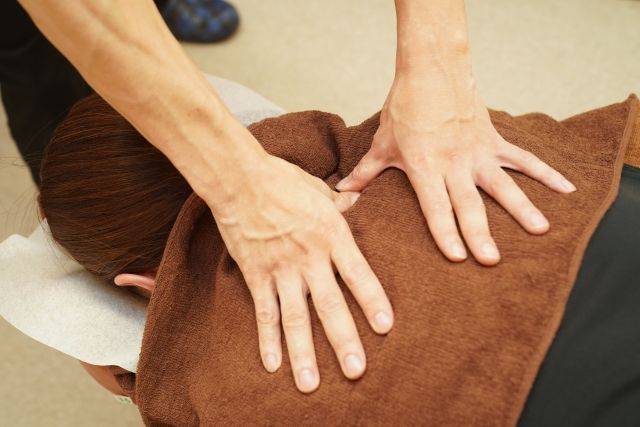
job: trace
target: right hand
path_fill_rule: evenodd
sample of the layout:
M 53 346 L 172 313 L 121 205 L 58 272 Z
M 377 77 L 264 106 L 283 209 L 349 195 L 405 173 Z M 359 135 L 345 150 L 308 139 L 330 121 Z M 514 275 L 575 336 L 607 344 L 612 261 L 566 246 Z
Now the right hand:
M 350 208 L 360 194 L 351 192 L 339 193 L 332 191 L 324 182 L 285 160 L 267 154 L 253 171 L 252 179 L 239 190 L 224 215 L 217 215 L 216 222 L 230 254 L 239 265 L 254 300 L 262 361 L 268 372 L 274 372 L 279 368 L 282 359 L 280 319 L 283 327 L 295 382 L 299 390 L 306 393 L 314 391 L 320 384 L 306 296 L 310 293 L 319 317 L 346 377 L 356 379 L 364 373 L 366 364 L 365 354 L 353 319 L 332 269 L 333 264 L 361 307 L 373 329 L 380 334 L 388 333 L 394 323 L 391 305 L 380 283 L 355 243 L 347 223 L 340 212 Z

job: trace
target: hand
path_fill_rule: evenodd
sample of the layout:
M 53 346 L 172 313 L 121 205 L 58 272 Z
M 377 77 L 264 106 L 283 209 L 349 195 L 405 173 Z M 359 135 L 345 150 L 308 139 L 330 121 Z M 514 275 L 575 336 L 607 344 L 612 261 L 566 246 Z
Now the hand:
M 379 128 L 374 137 L 371 148 L 349 175 L 335 187 L 342 191 L 360 191 L 387 167 L 395 167 L 405 171 L 417 195 L 424 215 L 436 243 L 445 256 L 453 261 L 462 261 L 468 256 L 456 226 L 455 213 L 464 239 L 475 258 L 482 264 L 493 265 L 500 261 L 500 255 L 490 233 L 484 205 L 476 186 L 481 187 L 499 203 L 531 234 L 545 233 L 549 227 L 548 221 L 502 168 L 510 168 L 524 173 L 557 191 L 565 193 L 575 191 L 575 187 L 559 173 L 530 153 L 505 141 L 493 127 L 487 110 L 477 95 L 473 82 L 463 89 L 453 88 L 439 77 L 440 73 L 424 73 L 418 78 L 408 75 L 397 76 L 382 110 Z
M 309 292 L 327 336 L 338 358 L 345 376 L 352 379 L 360 377 L 364 372 L 366 364 L 365 354 L 353 319 L 332 270 L 333 263 L 363 310 L 370 324 L 377 333 L 388 333 L 393 323 L 392 308 L 380 283 L 356 245 L 347 223 L 340 212 L 350 208 L 360 193 L 335 193 L 321 180 L 277 157 L 265 155 L 265 160 L 255 169 L 251 182 L 238 191 L 238 196 L 228 214 L 215 216 L 218 227 L 230 253 L 241 269 L 255 304 L 261 356 L 266 369 L 273 373 L 281 364 L 280 318 L 283 327 L 296 384 L 301 392 L 311 392 L 319 386 L 319 380 L 307 301 Z

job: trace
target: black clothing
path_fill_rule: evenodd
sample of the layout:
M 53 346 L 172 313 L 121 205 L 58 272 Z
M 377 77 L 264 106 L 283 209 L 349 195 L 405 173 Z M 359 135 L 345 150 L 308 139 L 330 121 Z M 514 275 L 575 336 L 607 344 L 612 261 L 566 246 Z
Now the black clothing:
M 91 93 L 91 89 L 71 64 L 44 37 L 21 6 L 15 1 L 5 0 L 0 2 L 0 90 L 11 134 L 16 143 L 21 155 L 29 167 L 34 181 L 39 184 L 39 171 L 44 149 L 51 137 L 54 130 L 75 102 Z
M 640 169 L 624 165 L 618 197 L 599 225 L 588 246 L 575 284 L 572 290 L 560 328 L 539 372 L 520 419 L 519 426 L 617 426 L 640 426 Z

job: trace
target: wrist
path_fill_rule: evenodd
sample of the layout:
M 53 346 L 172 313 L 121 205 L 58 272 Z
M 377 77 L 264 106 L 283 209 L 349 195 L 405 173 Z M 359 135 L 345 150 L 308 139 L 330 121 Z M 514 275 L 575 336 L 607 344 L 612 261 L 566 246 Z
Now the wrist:
M 453 121 L 469 121 L 482 114 L 482 109 L 477 108 L 483 105 L 477 91 L 475 81 L 470 71 L 457 73 L 453 70 L 443 70 L 434 68 L 417 69 L 397 73 L 383 109 L 397 118 L 408 117 L 413 117 L 415 121 L 428 122 L 432 127 Z
M 232 117 L 215 129 L 209 128 L 206 137 L 195 140 L 188 144 L 184 154 L 175 164 L 190 184 L 193 190 L 208 204 L 214 215 L 226 216 L 227 214 L 257 178 L 268 162 L 268 154 L 248 130 Z
M 152 96 L 144 102 L 137 105 L 134 116 L 136 126 L 174 165 L 187 181 L 191 187 L 209 206 L 214 214 L 227 209 L 248 184 L 254 174 L 254 169 L 265 162 L 266 152 L 253 136 L 233 115 L 226 107 L 201 73 L 196 69 L 188 78 L 182 75 L 169 81 L 161 75 L 156 77 L 156 89 L 163 96 Z
M 446 47 L 440 47 L 434 51 L 424 54 L 412 53 L 407 60 L 401 59 L 397 61 L 396 72 L 394 82 L 394 87 L 401 87 L 419 97 L 424 101 L 437 102 L 444 110 L 449 104 L 454 111 L 463 111 L 462 115 L 468 116 L 477 102 L 478 96 L 475 79 L 472 72 L 471 59 L 468 51 L 460 47 L 451 51 L 446 51 Z M 399 58 L 404 58 L 399 54 Z
M 416 42 L 406 46 L 401 46 L 399 42 L 396 57 L 396 75 L 408 75 L 419 74 L 432 71 L 437 70 L 443 73 L 462 73 L 466 72 L 471 73 L 471 57 L 468 42 L 464 39 L 457 37 L 452 40 L 436 40 L 434 35 L 431 41 Z

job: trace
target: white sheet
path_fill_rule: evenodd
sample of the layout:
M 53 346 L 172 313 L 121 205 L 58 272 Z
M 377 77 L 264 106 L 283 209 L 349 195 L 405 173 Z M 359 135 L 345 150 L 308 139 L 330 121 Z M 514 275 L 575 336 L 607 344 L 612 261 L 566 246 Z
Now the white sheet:
M 116 286 L 98 281 L 67 255 L 52 240 L 45 222 L 27 238 L 19 235 L 12 235 L 0 244 L 0 316 L 31 338 L 80 360 L 97 365 L 117 365 L 135 373 L 141 345 L 146 313 L 146 302 L 143 298 Z M 212 76 L 206 76 L 212 85 L 216 88 L 223 101 L 239 120 L 245 125 L 273 116 L 284 114 L 283 110 L 253 91 L 237 83 Z

